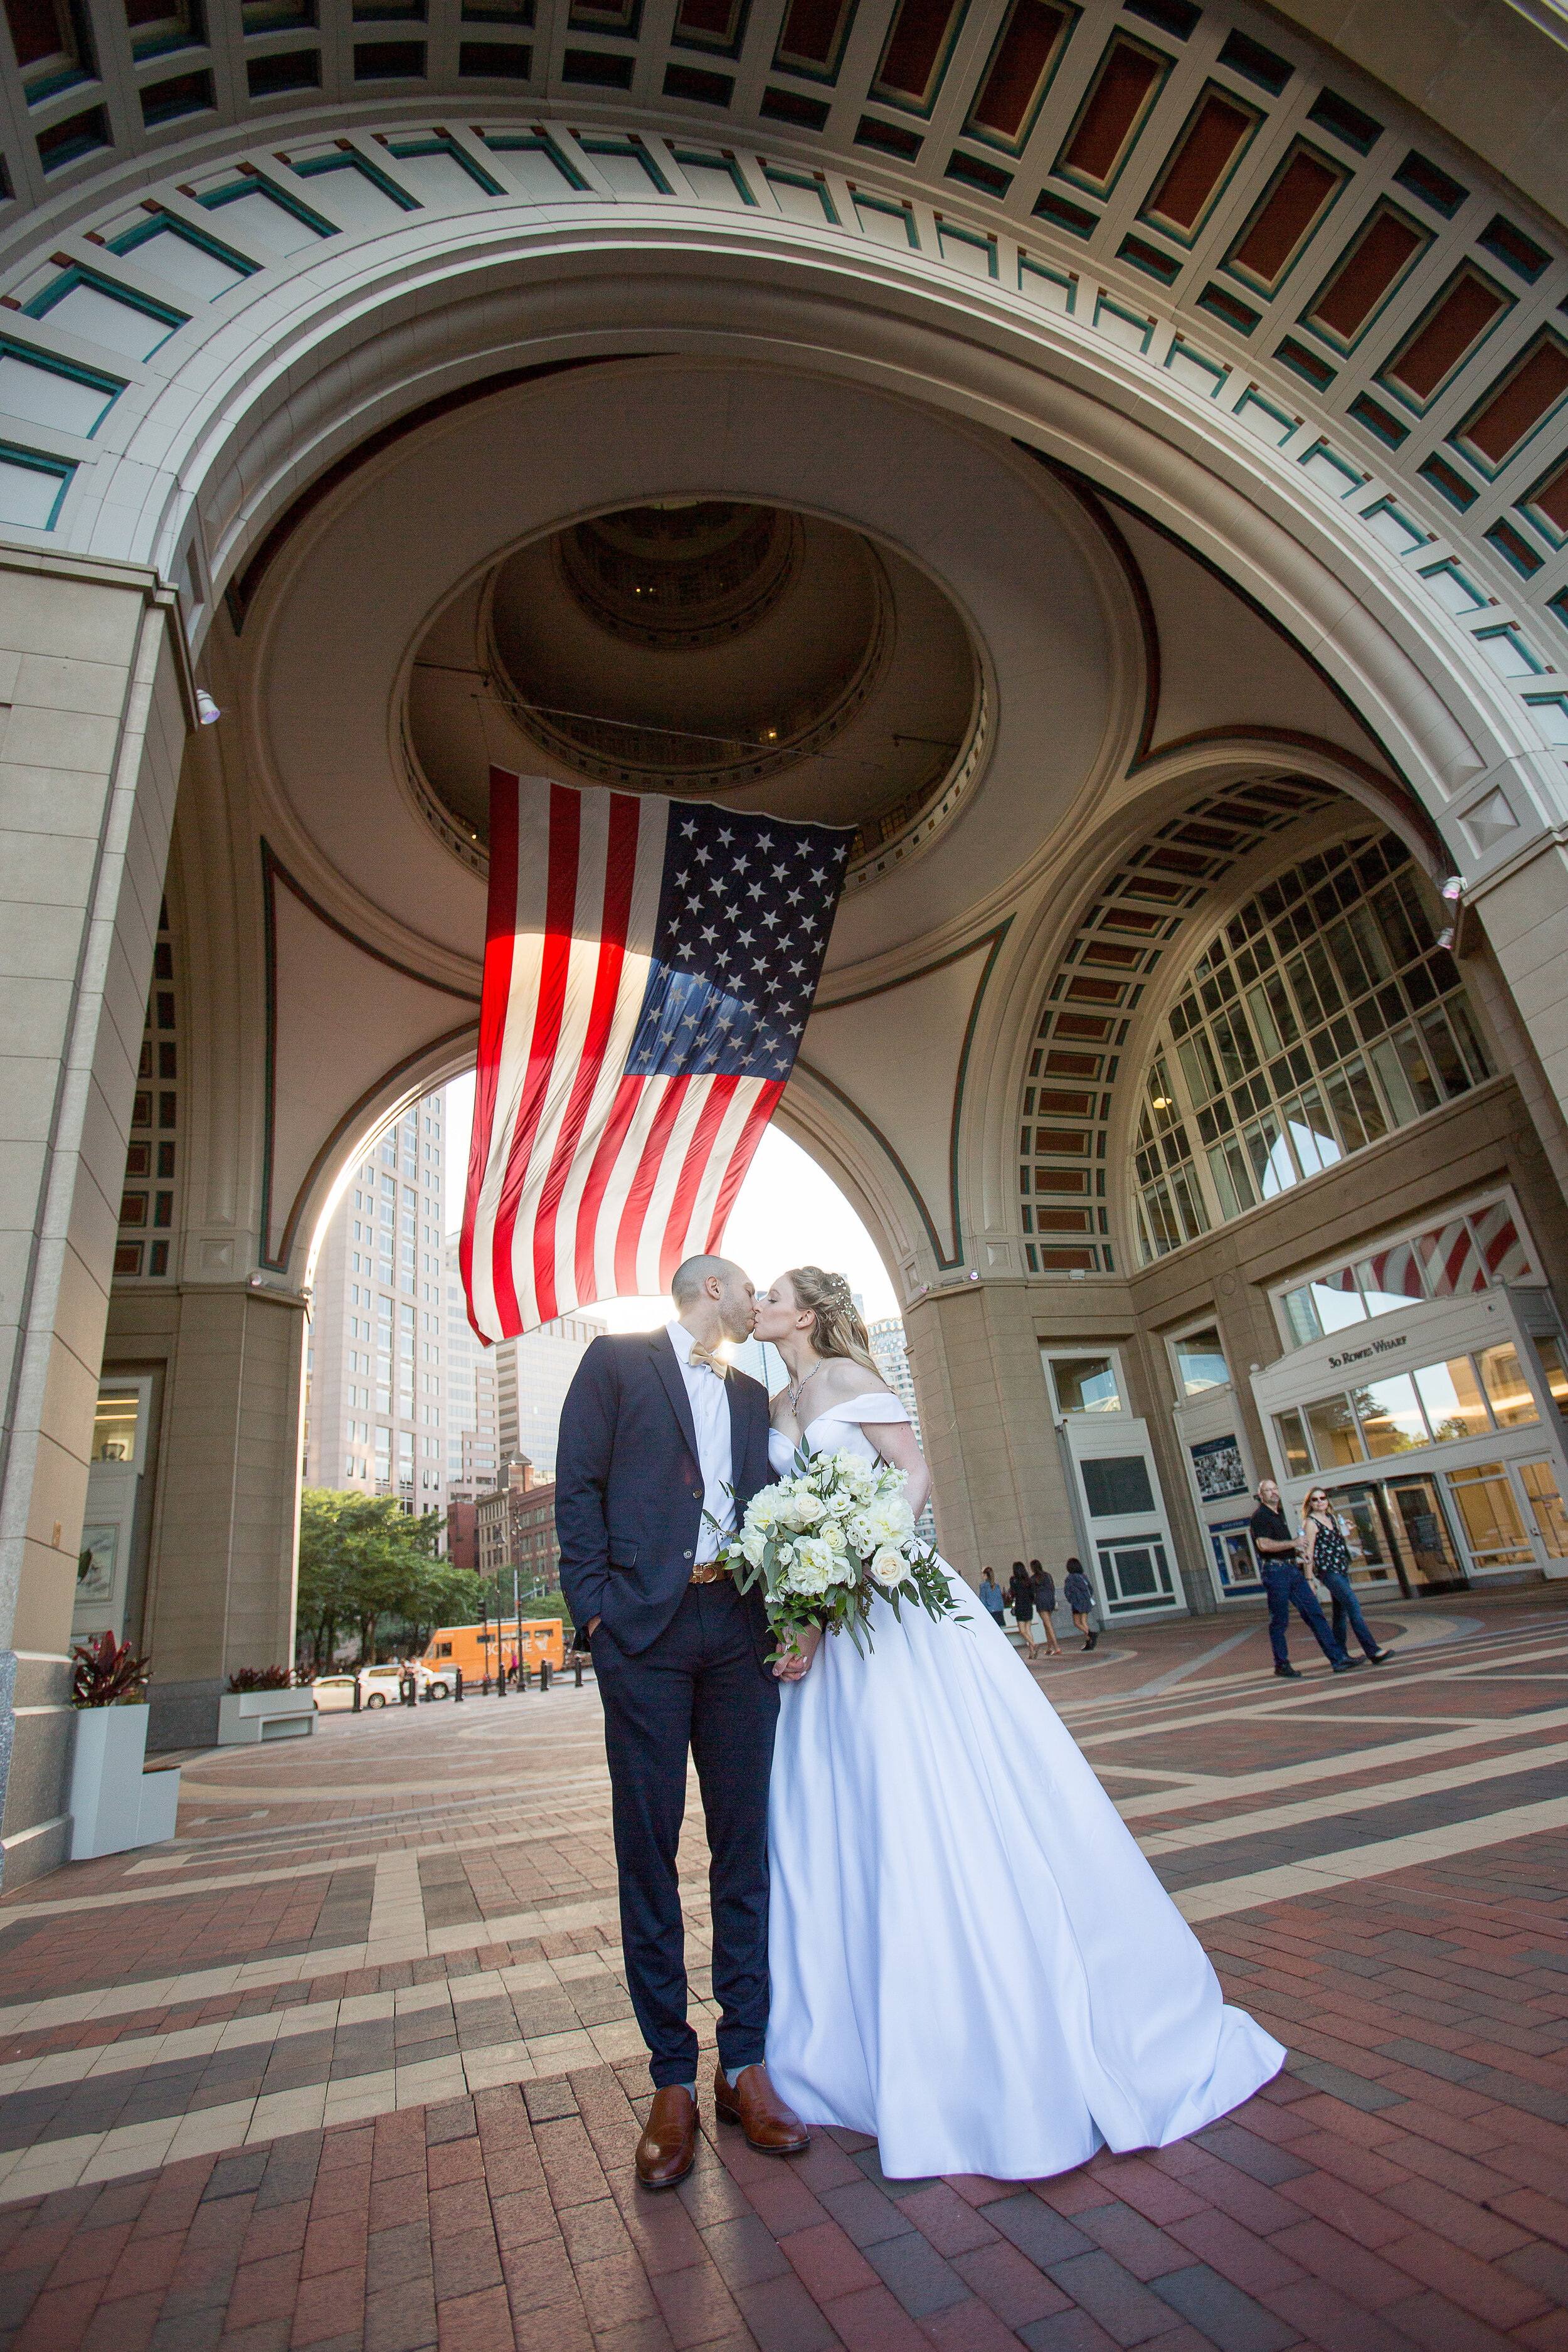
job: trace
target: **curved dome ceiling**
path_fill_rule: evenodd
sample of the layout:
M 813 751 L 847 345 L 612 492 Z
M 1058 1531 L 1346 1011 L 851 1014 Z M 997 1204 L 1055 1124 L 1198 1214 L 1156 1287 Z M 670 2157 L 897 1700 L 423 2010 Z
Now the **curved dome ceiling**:
M 534 770 L 858 826 L 860 857 L 916 818 L 961 765 L 973 765 L 984 708 L 980 662 L 960 614 L 918 568 L 855 530 L 776 506 L 683 499 L 625 508 L 568 527 L 503 560 L 443 610 L 416 652 L 407 703 L 406 742 L 437 803 L 470 843 L 487 839 L 489 764 L 523 760 Z

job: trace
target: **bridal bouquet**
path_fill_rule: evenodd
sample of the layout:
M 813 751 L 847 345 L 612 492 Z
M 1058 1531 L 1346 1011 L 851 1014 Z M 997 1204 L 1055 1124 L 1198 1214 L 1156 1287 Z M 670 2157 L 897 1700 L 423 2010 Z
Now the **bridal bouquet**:
M 937 1556 L 917 1538 L 905 1492 L 906 1474 L 882 1462 L 869 1462 L 849 1450 L 814 1454 L 802 1443 L 792 1474 L 759 1490 L 746 1507 L 742 1528 L 721 1554 L 740 1591 L 763 1584 L 770 1622 L 784 1641 L 812 1626 L 828 1633 L 847 1631 L 858 1652 L 870 1645 L 867 1626 L 874 1600 L 885 1598 L 899 1618 L 905 1600 L 918 1603 L 934 1620 L 952 1612 L 956 1605 Z

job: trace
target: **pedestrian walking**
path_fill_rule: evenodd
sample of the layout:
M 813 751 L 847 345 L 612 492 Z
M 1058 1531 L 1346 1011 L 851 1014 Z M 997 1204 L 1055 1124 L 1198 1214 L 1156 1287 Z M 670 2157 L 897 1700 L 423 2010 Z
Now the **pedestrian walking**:
M 1394 1656 L 1393 1649 L 1380 1647 L 1367 1624 L 1350 1579 L 1351 1557 L 1343 1528 L 1332 1509 L 1327 1491 L 1317 1487 L 1307 1496 L 1303 1508 L 1301 1559 L 1304 1571 L 1325 1588 L 1332 1601 L 1331 1628 L 1335 1642 L 1348 1651 L 1346 1626 L 1347 1618 L 1369 1662 L 1381 1664 Z
M 1269 1611 L 1269 1634 L 1276 1676 L 1287 1679 L 1302 1678 L 1289 1661 L 1287 1636 L 1292 1605 L 1313 1633 L 1335 1674 L 1349 1672 L 1356 1665 L 1331 1629 L 1300 1567 L 1299 1538 L 1292 1534 L 1280 1505 L 1280 1492 L 1275 1481 L 1265 1479 L 1258 1487 L 1258 1506 L 1249 1523 L 1256 1550 L 1259 1557 Z
M 1033 1584 L 1023 1560 L 1015 1560 L 1007 1591 L 1017 1629 L 1025 1643 L 1027 1660 L 1033 1661 L 1037 1656 L 1037 1645 L 1034 1638 L 1033 1622 L 1035 1606 Z
M 1083 1645 L 1084 1651 L 1092 1651 L 1098 1643 L 1099 1631 L 1092 1623 L 1093 1593 L 1081 1562 L 1077 1557 L 1070 1557 L 1067 1561 L 1063 1585 L 1063 1596 L 1071 1612 L 1075 1628 L 1085 1635 Z
M 1056 1582 L 1037 1558 L 1028 1562 L 1036 1611 L 1044 1633 L 1047 1657 L 1058 1657 L 1062 1654 L 1054 1626 L 1054 1613 L 1057 1603 Z
M 983 1568 L 978 1598 L 999 1629 L 1005 1631 L 1005 1596 L 1002 1587 L 996 1582 L 990 1566 Z

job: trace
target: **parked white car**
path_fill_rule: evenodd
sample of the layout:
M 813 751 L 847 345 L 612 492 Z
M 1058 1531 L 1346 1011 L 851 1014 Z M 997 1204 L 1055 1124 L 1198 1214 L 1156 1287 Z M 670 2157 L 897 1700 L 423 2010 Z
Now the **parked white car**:
M 416 1660 L 409 1666 L 395 1663 L 368 1666 L 354 1673 L 343 1673 L 318 1677 L 312 1687 L 318 1711 L 353 1710 L 355 1680 L 359 1684 L 361 1706 L 364 1709 L 378 1709 L 399 1702 L 399 1682 L 411 1670 L 421 1700 L 427 1687 L 432 1699 L 447 1698 L 450 1694 L 450 1679 Z

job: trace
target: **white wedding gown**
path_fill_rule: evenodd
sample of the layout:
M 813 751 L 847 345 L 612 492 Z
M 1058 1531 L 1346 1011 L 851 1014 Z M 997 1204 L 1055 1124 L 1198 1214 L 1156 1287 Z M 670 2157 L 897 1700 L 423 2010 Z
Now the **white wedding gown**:
M 1070 1737 L 1005 1637 L 950 1570 L 960 1612 L 938 1622 L 906 1601 L 900 1625 L 886 1600 L 874 1603 L 867 1657 L 844 1635 L 824 1639 L 804 1680 L 783 1687 L 771 1787 L 770 2075 L 803 2121 L 875 2135 L 884 2174 L 896 2179 L 963 2173 L 1004 2179 L 1042 2179 L 1078 2167 L 1105 2143 L 1117 2152 L 1166 2144 L 1197 2131 L 1242 2103 L 1280 2069 L 1286 2051 L 1243 2011 L 1225 2005 L 1215 1974 Z M 894 1397 L 878 1392 L 850 1399 L 815 1419 L 805 1433 L 811 1450 L 876 1454 L 861 1424 L 908 1421 Z M 788 1473 L 794 1451 L 777 1431 L 769 1442 L 774 1470 Z

